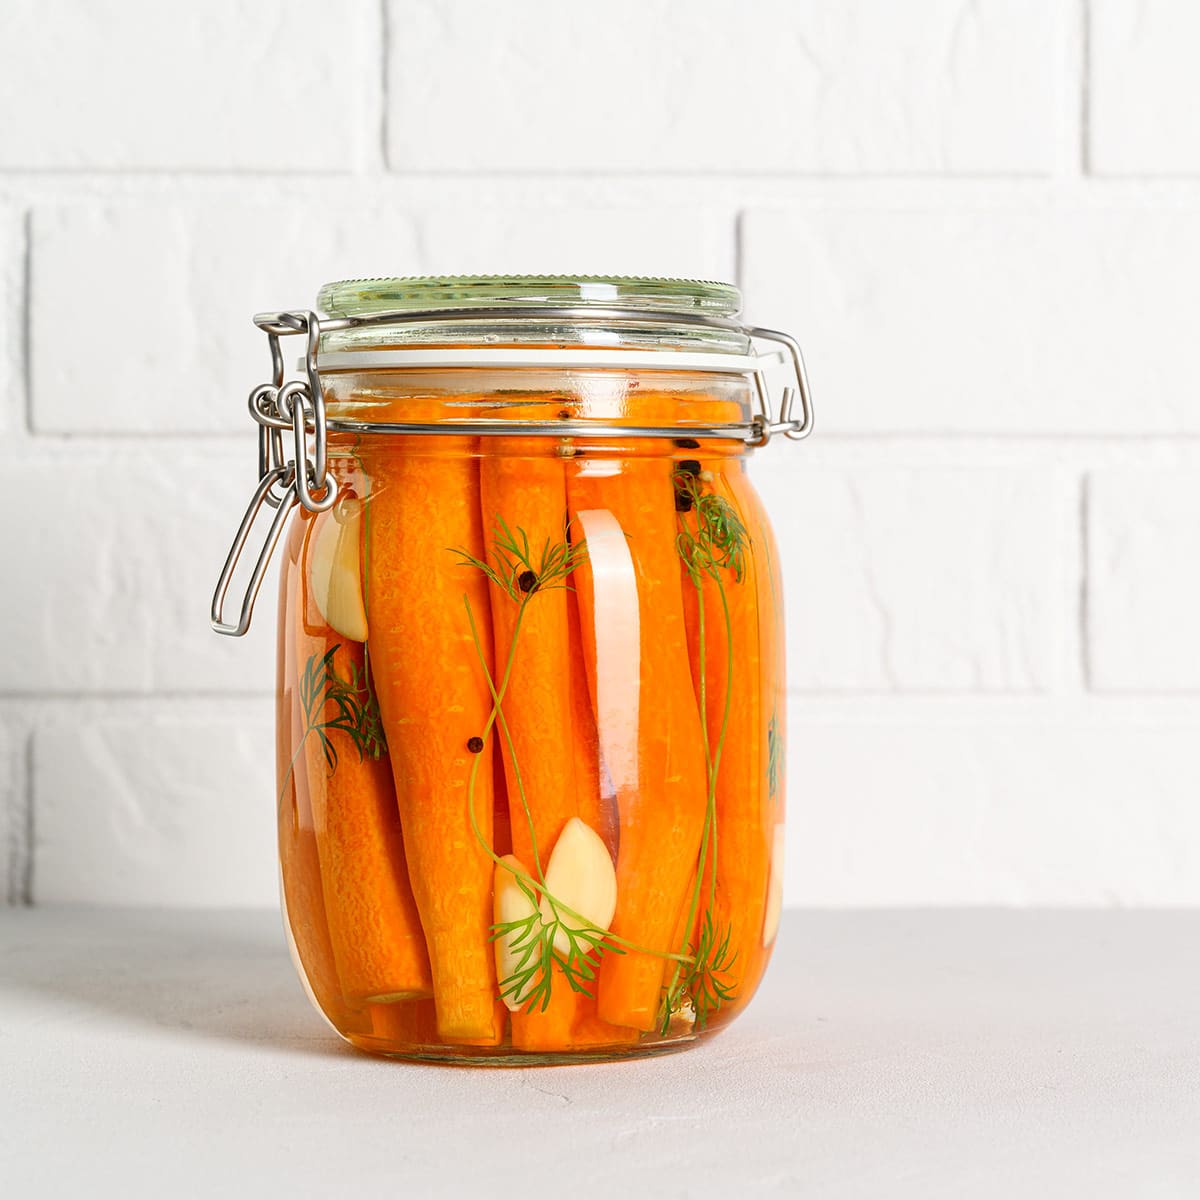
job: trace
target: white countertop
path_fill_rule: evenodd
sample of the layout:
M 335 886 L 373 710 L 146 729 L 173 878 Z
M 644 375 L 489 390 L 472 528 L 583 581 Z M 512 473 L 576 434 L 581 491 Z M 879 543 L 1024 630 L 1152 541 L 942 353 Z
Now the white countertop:
M 308 1008 L 287 959 L 277 915 L 266 912 L 8 911 L 0 913 L 0 1190 L 5 1196 L 502 1197 L 788 1197 L 859 1198 L 1195 1197 L 1200 1194 L 1200 913 L 1009 913 L 995 912 L 787 913 L 778 953 L 759 997 L 740 1021 L 714 1041 L 676 1055 L 634 1063 L 532 1070 L 442 1068 L 376 1060 L 345 1047 Z

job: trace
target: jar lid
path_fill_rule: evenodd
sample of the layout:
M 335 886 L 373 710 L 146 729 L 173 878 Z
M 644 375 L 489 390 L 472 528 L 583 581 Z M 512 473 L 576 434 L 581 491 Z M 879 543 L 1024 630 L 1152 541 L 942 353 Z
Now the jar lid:
M 327 431 L 466 437 L 513 436 L 615 438 L 676 438 L 685 427 L 694 438 L 730 439 L 761 447 L 777 432 L 797 441 L 811 433 L 813 412 L 800 344 L 788 333 L 739 322 L 740 292 L 731 285 L 698 281 L 631 277 L 494 276 L 356 280 L 326 284 L 317 303 L 327 316 L 303 309 L 258 313 L 253 320 L 269 339 L 272 379 L 251 390 L 248 407 L 259 428 L 259 480 L 224 564 L 212 599 L 211 618 L 215 631 L 239 637 L 248 628 L 255 598 L 290 508 L 298 503 L 312 513 L 333 505 L 338 487 L 327 469 Z M 687 362 L 690 367 L 743 374 L 754 381 L 755 409 L 749 420 L 710 426 L 638 426 L 622 423 L 520 420 L 487 418 L 420 423 L 390 421 L 383 424 L 327 419 L 321 375 L 330 353 L 389 350 L 403 356 L 389 367 L 413 363 L 431 339 L 419 326 L 431 327 L 450 344 L 433 356 L 448 367 L 515 349 L 520 360 L 547 352 L 559 370 L 580 358 L 580 366 L 679 370 L 689 337 L 725 336 L 744 349 L 736 362 L 722 345 L 709 363 Z M 246 587 L 236 621 L 224 620 L 225 600 L 235 571 L 263 507 L 276 509 Z M 762 339 L 784 348 L 791 361 L 794 383 L 783 388 L 777 409 L 771 404 L 763 357 L 753 350 Z M 306 347 L 299 378 L 288 380 L 281 338 L 303 336 Z M 543 347 L 515 345 L 514 327 L 533 327 Z M 634 355 L 628 335 L 631 328 L 658 340 Z M 595 335 L 615 334 L 623 344 L 598 342 Z M 284 438 L 290 432 L 295 455 L 288 457 Z
M 332 317 L 354 317 L 383 312 L 433 312 L 473 308 L 534 307 L 620 308 L 681 315 L 703 314 L 718 317 L 735 317 L 741 312 L 741 293 L 735 285 L 711 281 L 637 276 L 489 275 L 481 276 L 420 276 L 345 280 L 325 284 L 318 293 L 317 308 Z

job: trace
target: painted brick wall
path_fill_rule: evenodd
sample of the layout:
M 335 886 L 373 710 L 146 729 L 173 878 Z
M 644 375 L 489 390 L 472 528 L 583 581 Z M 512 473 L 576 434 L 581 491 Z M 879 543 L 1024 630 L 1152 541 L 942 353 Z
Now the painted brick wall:
M 814 904 L 1200 904 L 1200 394 L 1192 360 L 1200 322 L 1199 12 L 1188 0 L 786 0 L 620 0 L 597 6 L 458 0 L 213 0 L 190 8 L 144 0 L 7 0 L 0 68 L 0 473 L 5 501 L 0 526 L 0 895 L 15 903 L 268 904 L 275 894 L 270 778 L 272 656 L 269 613 L 243 644 L 218 639 L 206 628 L 209 591 L 251 482 L 252 439 L 243 398 L 266 364 L 250 312 L 310 304 L 322 280 L 365 274 L 482 271 L 640 272 L 737 279 L 754 320 L 794 330 L 806 346 L 819 406 L 819 436 L 802 446 L 775 445 L 754 464 L 786 551 L 792 689 L 788 902 Z

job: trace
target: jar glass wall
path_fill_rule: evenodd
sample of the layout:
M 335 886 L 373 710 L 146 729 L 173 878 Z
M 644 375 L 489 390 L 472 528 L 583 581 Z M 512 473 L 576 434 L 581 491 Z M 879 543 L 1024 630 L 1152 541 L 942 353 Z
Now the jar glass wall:
M 293 949 L 314 1000 L 344 1038 L 367 1050 L 404 1057 L 501 1062 L 569 1061 L 661 1052 L 718 1029 L 745 1007 L 763 974 L 778 923 L 782 869 L 784 685 L 780 577 L 772 536 L 738 441 L 688 437 L 688 427 L 741 420 L 753 400 L 744 378 L 628 371 L 494 373 L 379 370 L 332 373 L 324 382 L 329 415 L 386 424 L 484 416 L 514 421 L 513 437 L 330 434 L 330 462 L 339 497 L 327 513 L 296 512 L 286 536 L 279 620 L 278 803 L 283 892 Z M 520 436 L 521 420 L 677 427 L 677 438 Z

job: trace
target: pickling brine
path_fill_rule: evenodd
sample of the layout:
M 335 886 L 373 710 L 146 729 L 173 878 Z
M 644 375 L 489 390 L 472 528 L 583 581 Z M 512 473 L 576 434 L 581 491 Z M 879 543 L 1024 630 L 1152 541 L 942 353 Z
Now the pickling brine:
M 449 356 L 440 373 L 411 353 L 407 327 L 330 350 L 321 375 L 324 468 L 295 488 L 315 499 L 276 520 L 283 551 L 278 624 L 277 800 L 283 901 L 290 943 L 311 997 L 341 1036 L 364 1050 L 407 1058 L 501 1063 L 587 1060 L 662 1052 L 718 1030 L 749 1002 L 771 955 L 781 912 L 786 728 L 781 577 L 772 531 L 745 468 L 757 397 L 746 372 L 697 370 L 691 357 L 665 373 L 656 349 L 576 368 L 516 367 Z

